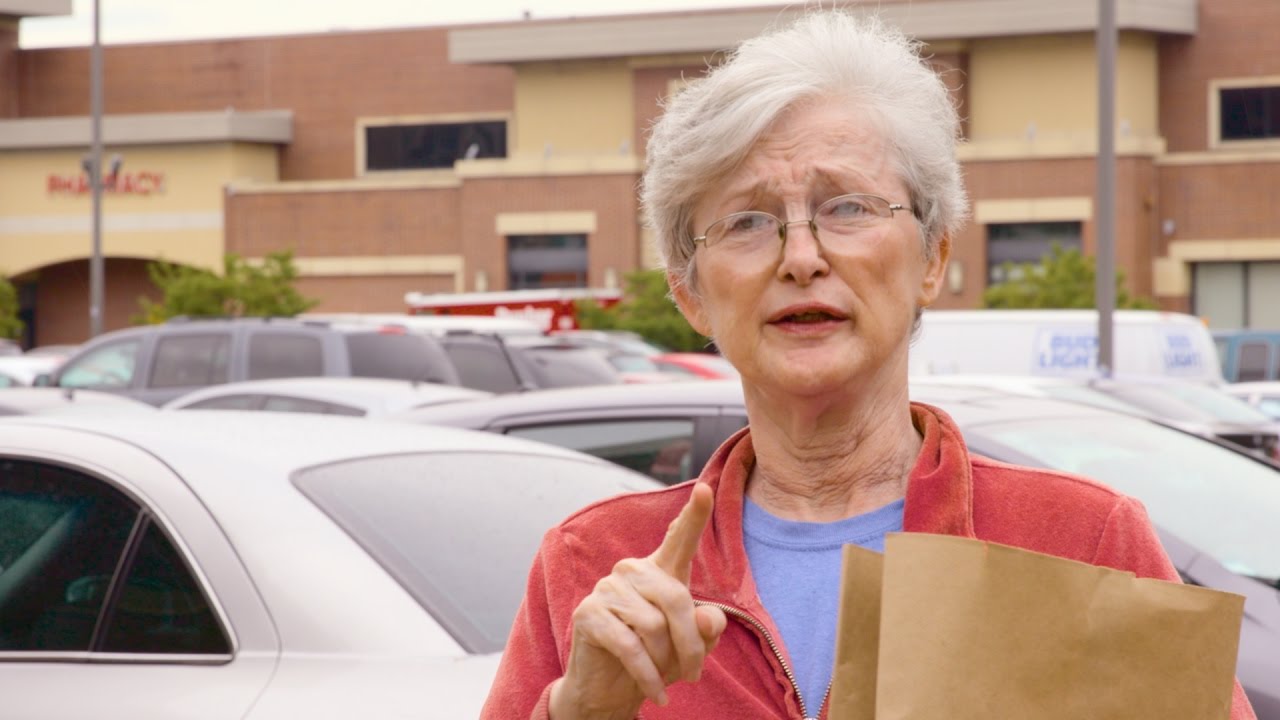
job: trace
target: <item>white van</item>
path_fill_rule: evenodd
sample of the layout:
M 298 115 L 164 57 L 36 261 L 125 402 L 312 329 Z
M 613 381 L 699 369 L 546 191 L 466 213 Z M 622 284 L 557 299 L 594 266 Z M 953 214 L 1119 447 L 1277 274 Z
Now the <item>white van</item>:
M 909 353 L 909 373 L 913 376 L 964 374 L 991 374 L 1070 377 L 1093 377 L 1097 375 L 1098 318 L 1097 310 L 987 310 L 965 311 L 936 310 L 923 312 L 920 332 Z M 1200 319 L 1187 314 L 1139 310 L 1121 310 L 1114 313 L 1113 375 L 1170 377 L 1218 385 L 1224 382 L 1212 334 Z

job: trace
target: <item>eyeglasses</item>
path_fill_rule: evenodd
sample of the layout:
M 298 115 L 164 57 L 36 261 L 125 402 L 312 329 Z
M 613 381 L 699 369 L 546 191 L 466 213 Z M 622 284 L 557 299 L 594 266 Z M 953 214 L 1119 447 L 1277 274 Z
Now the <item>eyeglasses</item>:
M 815 238 L 833 240 L 852 237 L 886 219 L 892 219 L 895 211 L 912 209 L 901 204 L 891 202 L 881 197 L 867 194 L 846 194 L 829 199 L 818 206 L 811 218 L 786 222 L 769 213 L 761 211 L 747 211 L 730 214 L 710 224 L 701 236 L 692 239 L 695 246 L 700 243 L 705 247 L 719 246 L 728 251 L 744 253 L 771 247 L 776 238 L 785 246 L 788 225 L 807 223 Z

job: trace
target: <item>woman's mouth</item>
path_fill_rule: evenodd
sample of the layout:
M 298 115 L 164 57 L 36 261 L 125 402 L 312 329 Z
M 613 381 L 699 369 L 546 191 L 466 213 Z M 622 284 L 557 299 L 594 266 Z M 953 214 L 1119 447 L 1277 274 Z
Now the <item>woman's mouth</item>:
M 806 304 L 785 308 L 772 316 L 769 320 L 770 325 L 793 332 L 820 331 L 833 327 L 847 320 L 848 316 L 832 307 L 815 304 Z
M 779 322 L 808 324 L 839 320 L 840 319 L 827 312 L 821 311 L 808 311 L 806 312 L 790 314 L 783 317 Z

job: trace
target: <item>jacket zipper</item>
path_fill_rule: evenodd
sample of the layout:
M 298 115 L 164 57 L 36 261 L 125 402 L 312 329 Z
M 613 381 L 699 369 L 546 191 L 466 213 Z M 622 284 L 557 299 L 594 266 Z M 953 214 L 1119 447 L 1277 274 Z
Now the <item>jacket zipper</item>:
M 694 604 L 716 607 L 726 613 L 742 620 L 755 628 L 764 638 L 783 670 L 794 692 L 803 717 L 807 720 L 817 720 L 817 716 L 811 716 L 808 711 L 794 675 L 772 636 L 764 625 L 742 610 L 718 602 L 698 600 L 694 600 Z M 829 682 L 819 707 L 819 714 L 824 706 L 832 688 Z

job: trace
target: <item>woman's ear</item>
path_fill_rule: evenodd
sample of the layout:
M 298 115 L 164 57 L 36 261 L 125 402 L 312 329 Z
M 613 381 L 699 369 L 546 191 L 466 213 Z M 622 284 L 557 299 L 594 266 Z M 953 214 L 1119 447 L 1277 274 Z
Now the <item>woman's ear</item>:
M 668 284 L 671 289 L 673 298 L 682 314 L 693 328 L 701 334 L 708 337 L 712 336 L 700 298 L 689 289 L 685 281 L 669 270 L 666 274 Z
M 950 234 L 944 234 L 940 239 L 932 258 L 927 260 L 917 301 L 917 307 L 926 307 L 932 304 L 939 296 L 945 279 L 952 243 Z

